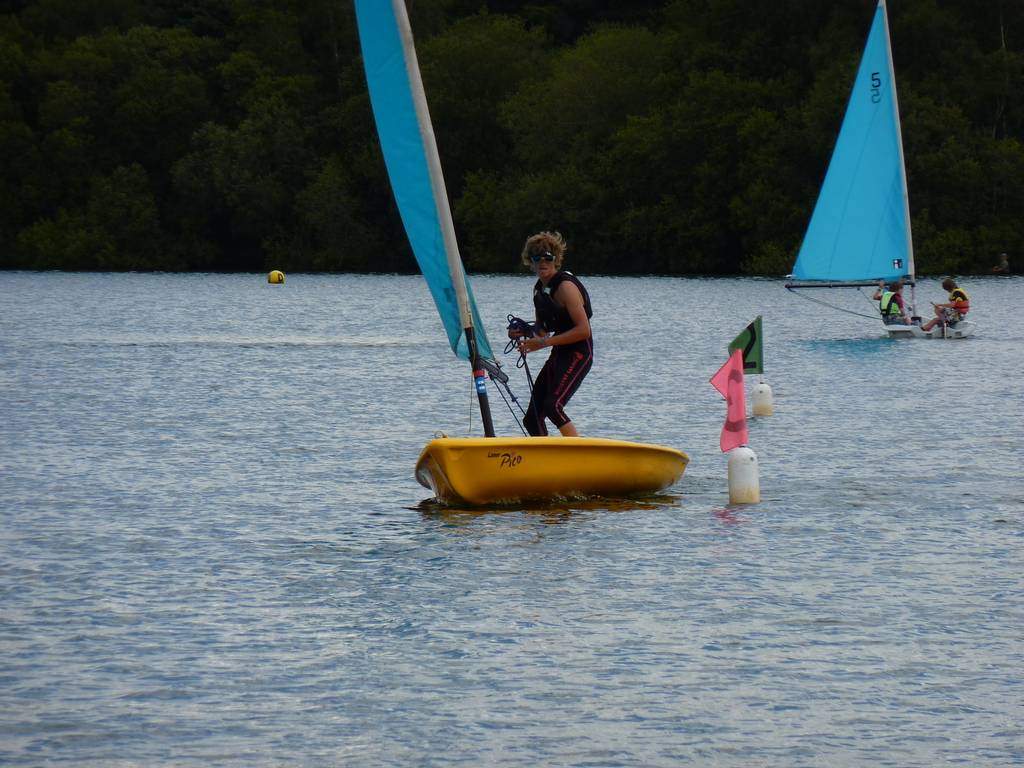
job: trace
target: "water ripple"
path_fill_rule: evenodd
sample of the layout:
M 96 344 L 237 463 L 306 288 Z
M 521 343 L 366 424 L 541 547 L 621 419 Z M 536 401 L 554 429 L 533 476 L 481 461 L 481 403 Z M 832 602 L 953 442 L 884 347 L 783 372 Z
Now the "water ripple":
M 451 356 L 425 286 L 416 276 L 290 276 L 287 286 L 268 286 L 262 276 L 0 273 L 0 390 L 8 407 L 0 427 L 0 649 L 0 763 L 99 765 L 643 766 L 1014 765 L 1024 764 L 1021 548 L 1024 543 L 1024 484 L 1013 460 L 1024 447 L 1024 400 L 1019 394 L 1020 278 L 967 281 L 982 331 L 964 342 L 889 342 L 856 319 L 825 320 L 770 281 L 590 277 L 598 363 L 569 409 L 587 433 L 678 445 L 692 456 L 684 479 L 661 495 L 625 500 L 571 500 L 490 510 L 443 507 L 413 481 L 411 467 L 420 448 L 435 432 L 480 433 L 466 364 Z M 776 413 L 750 422 L 751 444 L 760 456 L 762 503 L 730 506 L 718 438 L 725 406 L 708 383 L 735 334 L 758 313 L 764 316 L 767 379 L 775 391 Z M 474 282 L 492 341 L 502 339 L 505 314 L 528 305 L 528 278 L 493 275 Z M 692 317 L 692 296 L 723 309 L 720 317 Z M 499 430 L 515 433 L 515 423 L 495 407 Z

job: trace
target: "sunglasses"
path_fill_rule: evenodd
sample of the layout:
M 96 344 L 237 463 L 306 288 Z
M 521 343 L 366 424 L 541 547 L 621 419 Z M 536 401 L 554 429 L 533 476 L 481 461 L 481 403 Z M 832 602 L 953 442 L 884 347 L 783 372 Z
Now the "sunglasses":
M 531 262 L 535 263 L 539 263 L 541 261 L 547 261 L 552 262 L 556 259 L 550 252 L 544 251 L 543 253 L 537 254 L 530 254 L 530 258 Z

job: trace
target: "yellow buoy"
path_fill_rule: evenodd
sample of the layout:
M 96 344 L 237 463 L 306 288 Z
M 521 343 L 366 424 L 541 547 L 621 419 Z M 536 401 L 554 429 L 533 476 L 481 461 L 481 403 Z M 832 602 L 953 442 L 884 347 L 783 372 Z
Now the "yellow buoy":
M 282 284 L 285 282 L 285 278 L 284 273 L 278 270 L 272 270 L 268 275 L 268 283 L 275 284 Z

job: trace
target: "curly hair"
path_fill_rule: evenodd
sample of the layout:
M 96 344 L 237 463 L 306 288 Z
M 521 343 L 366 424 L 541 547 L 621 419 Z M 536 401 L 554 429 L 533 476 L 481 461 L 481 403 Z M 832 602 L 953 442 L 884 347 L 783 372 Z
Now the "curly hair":
M 532 265 L 531 255 L 549 253 L 554 257 L 554 265 L 556 269 L 560 269 L 567 247 L 565 240 L 559 232 L 542 231 L 527 238 L 521 254 L 521 263 L 528 267 Z

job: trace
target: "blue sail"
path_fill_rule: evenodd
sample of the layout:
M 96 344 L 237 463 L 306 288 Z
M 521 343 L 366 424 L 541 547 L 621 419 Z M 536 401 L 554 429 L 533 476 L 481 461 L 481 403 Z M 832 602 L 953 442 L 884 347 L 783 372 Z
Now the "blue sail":
M 840 282 L 891 280 L 914 275 L 913 254 L 898 108 L 884 1 L 879 1 L 843 122 L 826 176 L 791 276 L 797 280 Z
M 403 0 L 356 0 L 355 7 L 366 76 L 380 143 L 395 199 L 411 246 L 445 327 L 452 350 L 461 358 L 470 359 L 464 329 L 470 313 L 478 351 L 482 357 L 494 359 L 459 256 L 432 129 L 427 111 Z M 460 306 L 460 291 L 469 309 Z

